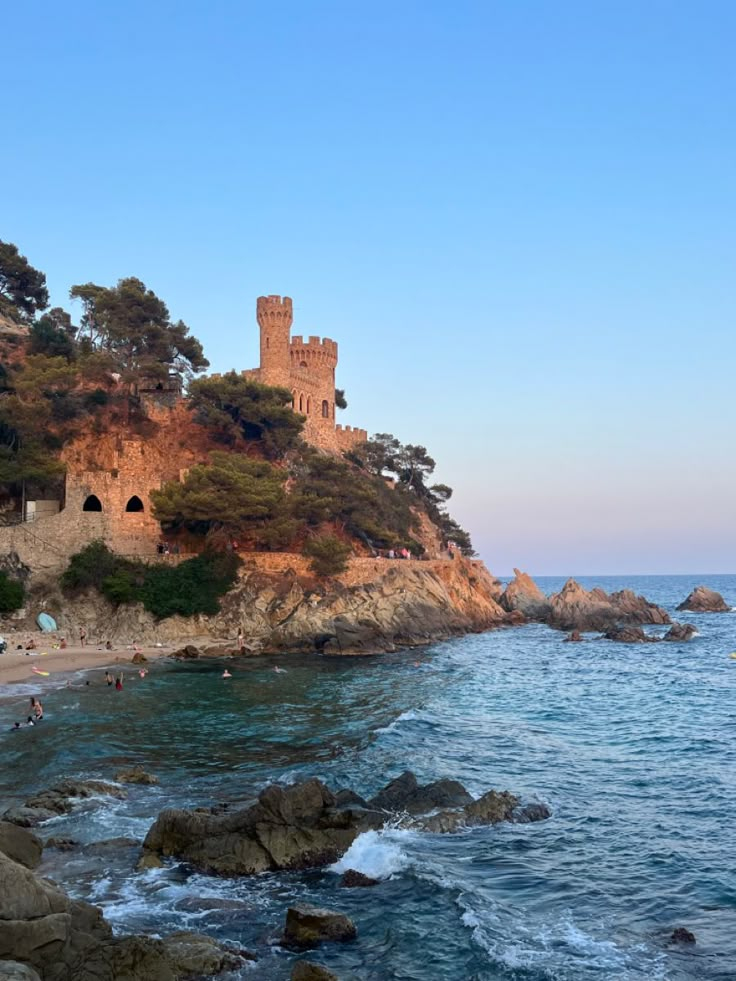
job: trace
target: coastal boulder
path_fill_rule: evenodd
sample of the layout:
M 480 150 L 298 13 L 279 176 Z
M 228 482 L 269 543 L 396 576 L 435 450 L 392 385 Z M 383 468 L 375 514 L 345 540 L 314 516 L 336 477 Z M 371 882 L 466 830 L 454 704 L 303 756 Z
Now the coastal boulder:
M 136 784 L 153 785 L 159 782 L 157 777 L 147 772 L 140 766 L 135 766 L 126 770 L 118 771 L 115 775 L 115 780 L 120 783 Z
M 288 908 L 283 937 L 284 945 L 300 947 L 312 947 L 324 942 L 343 942 L 355 939 L 357 932 L 354 922 L 344 914 L 304 904 Z
M 33 827 L 53 817 L 70 812 L 76 800 L 100 796 L 109 796 L 121 799 L 127 798 L 127 792 L 121 787 L 100 780 L 78 780 L 66 779 L 47 790 L 42 791 L 26 801 L 24 805 L 8 809 L 2 816 L 5 821 L 24 827 Z
M 290 978 L 293 981 L 339 981 L 336 975 L 323 966 L 309 961 L 299 961 L 293 966 Z
M 551 611 L 547 619 L 548 624 L 554 628 L 566 631 L 599 631 L 604 632 L 617 625 L 668 624 L 672 621 L 666 611 L 629 590 L 623 590 L 609 594 L 597 587 L 588 592 L 574 580 L 569 578 L 560 592 L 550 597 Z
M 189 644 L 172 653 L 171 657 L 178 659 L 196 659 L 201 656 L 201 652 L 196 646 Z
M 676 606 L 678 611 L 687 611 L 705 613 L 711 613 L 730 612 L 730 608 L 719 593 L 704 586 L 697 586 L 680 605 Z
M 34 869 L 40 864 L 43 847 L 43 843 L 36 835 L 22 827 L 7 821 L 0 821 L 0 852 L 4 853 L 7 857 L 29 869 Z
M 357 807 L 337 808 L 331 791 L 320 781 L 313 779 L 288 787 L 273 784 L 261 792 L 255 805 L 222 813 L 169 809 L 162 812 L 149 830 L 144 843 L 144 857 L 151 853 L 184 859 L 202 870 L 218 874 L 251 874 L 282 869 L 301 869 L 325 865 L 338 860 L 361 831 L 382 826 L 382 815 Z
M 604 639 L 622 643 L 647 643 L 658 642 L 660 638 L 646 633 L 641 627 L 616 625 L 608 630 L 604 635 Z
M 442 779 L 421 787 L 412 771 L 406 771 L 390 782 L 370 802 L 371 808 L 396 812 L 405 812 L 409 814 L 425 814 L 433 809 L 461 807 L 472 802 L 473 798 L 461 784 L 454 780 Z
M 514 568 L 514 579 L 509 582 L 499 600 L 500 606 L 509 613 L 516 612 L 521 613 L 526 619 L 545 621 L 551 613 L 551 606 L 548 599 L 529 575 Z
M 340 880 L 340 886 L 347 888 L 363 888 L 378 885 L 380 880 L 373 878 L 353 869 L 347 869 Z
M 693 625 L 685 623 L 683 624 L 677 623 L 673 623 L 672 627 L 667 632 L 662 639 L 665 641 L 678 642 L 689 641 L 693 636 L 697 634 L 697 630 Z

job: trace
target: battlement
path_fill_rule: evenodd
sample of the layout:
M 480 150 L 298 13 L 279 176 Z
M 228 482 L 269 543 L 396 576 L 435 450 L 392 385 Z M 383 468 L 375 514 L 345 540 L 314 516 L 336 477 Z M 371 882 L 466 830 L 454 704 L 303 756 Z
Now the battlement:
M 282 327 L 290 328 L 293 318 L 292 298 L 275 295 L 257 297 L 257 321 L 261 327 Z
M 329 338 L 321 338 L 317 336 L 310 335 L 306 341 L 302 335 L 293 335 L 290 341 L 290 353 L 293 361 L 301 351 L 309 352 L 323 360 L 327 358 L 334 361 L 336 364 L 338 355 L 338 347 L 337 342 Z

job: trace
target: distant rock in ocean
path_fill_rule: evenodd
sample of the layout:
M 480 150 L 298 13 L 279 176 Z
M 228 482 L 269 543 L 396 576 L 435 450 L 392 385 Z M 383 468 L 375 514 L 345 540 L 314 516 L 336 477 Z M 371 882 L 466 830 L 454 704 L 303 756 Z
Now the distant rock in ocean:
M 711 613 L 730 612 L 730 608 L 719 593 L 706 587 L 701 585 L 696 587 L 688 596 L 677 608 L 678 611 L 686 611 L 706 613 Z

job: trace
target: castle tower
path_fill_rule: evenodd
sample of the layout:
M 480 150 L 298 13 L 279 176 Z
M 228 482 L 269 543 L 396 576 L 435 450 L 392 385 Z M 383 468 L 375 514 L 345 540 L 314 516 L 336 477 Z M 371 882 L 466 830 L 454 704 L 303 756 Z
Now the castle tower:
M 262 383 L 269 385 L 290 388 L 290 332 L 293 319 L 292 298 L 270 295 L 257 298 L 257 318 L 260 329 L 260 371 L 259 376 Z

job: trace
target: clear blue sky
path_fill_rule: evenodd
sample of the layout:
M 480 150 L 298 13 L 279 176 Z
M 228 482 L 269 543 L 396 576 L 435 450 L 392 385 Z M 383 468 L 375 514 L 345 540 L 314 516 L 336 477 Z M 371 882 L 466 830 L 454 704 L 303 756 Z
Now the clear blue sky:
M 426 445 L 439 462 L 437 477 L 455 487 L 453 510 L 494 572 L 505 573 L 515 564 L 533 573 L 736 572 L 735 351 L 736 166 L 735 3 L 714 1 L 470 2 L 130 2 L 122 4 L 36 2 L 3 9 L 2 239 L 13 241 L 48 277 L 54 303 L 64 304 L 73 283 L 139 276 L 200 336 L 215 371 L 257 364 L 256 295 L 281 292 L 295 298 L 295 333 L 330 335 L 342 346 L 339 379 L 351 403 L 342 421 Z

